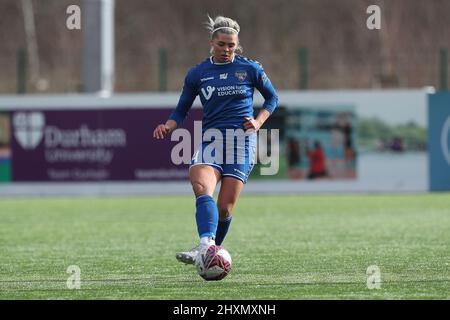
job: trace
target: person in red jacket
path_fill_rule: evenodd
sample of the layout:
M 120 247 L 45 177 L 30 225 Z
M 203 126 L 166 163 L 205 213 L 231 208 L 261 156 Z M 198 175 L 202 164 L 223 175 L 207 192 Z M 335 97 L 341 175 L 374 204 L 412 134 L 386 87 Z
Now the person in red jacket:
M 328 175 L 326 167 L 326 160 L 324 152 L 321 145 L 319 141 L 315 141 L 314 144 L 314 149 L 312 150 L 307 150 L 307 152 L 309 159 L 310 167 L 308 177 L 308 179 L 312 179 L 329 176 Z

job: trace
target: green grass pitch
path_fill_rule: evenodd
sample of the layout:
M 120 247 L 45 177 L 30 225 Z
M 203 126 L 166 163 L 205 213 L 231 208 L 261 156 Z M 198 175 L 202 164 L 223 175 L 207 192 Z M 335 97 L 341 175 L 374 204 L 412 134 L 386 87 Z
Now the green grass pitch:
M 450 193 L 435 194 L 391 195 L 330 195 L 258 196 L 242 195 L 234 211 L 234 220 L 224 245 L 233 257 L 233 271 L 223 281 L 207 282 L 197 275 L 194 267 L 180 264 L 175 258 L 176 251 L 188 249 L 197 242 L 193 197 L 183 196 L 141 197 L 67 198 L 24 198 L 0 199 L 0 299 L 287 299 L 449 299 L 450 292 Z M 65 272 L 70 265 L 78 265 L 81 271 L 81 289 L 67 289 L 66 282 L 71 275 Z M 371 264 L 380 268 L 381 289 L 368 289 L 366 270 Z

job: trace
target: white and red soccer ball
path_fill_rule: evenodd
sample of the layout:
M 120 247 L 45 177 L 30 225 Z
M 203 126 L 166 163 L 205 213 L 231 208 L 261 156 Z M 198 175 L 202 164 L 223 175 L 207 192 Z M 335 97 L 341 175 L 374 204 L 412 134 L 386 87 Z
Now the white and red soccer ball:
M 232 262 L 231 257 L 229 253 L 223 246 L 212 245 L 207 248 L 207 250 L 198 254 L 195 263 L 197 270 L 198 274 L 203 278 L 208 281 L 213 280 L 220 280 L 224 278 L 231 272 L 231 268 Z

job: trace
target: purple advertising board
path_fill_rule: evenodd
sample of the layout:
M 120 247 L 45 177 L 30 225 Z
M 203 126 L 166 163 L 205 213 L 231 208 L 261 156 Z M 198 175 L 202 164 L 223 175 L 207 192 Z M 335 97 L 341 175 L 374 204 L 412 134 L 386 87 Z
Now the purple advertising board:
M 20 182 L 31 181 L 132 181 L 140 180 L 145 181 L 182 180 L 188 179 L 188 164 L 175 165 L 171 160 L 171 150 L 179 141 L 171 141 L 169 136 L 163 140 L 153 139 L 153 130 L 159 124 L 165 122 L 172 110 L 167 108 L 136 109 L 126 108 L 122 109 L 94 110 L 47 110 L 17 111 L 11 113 L 11 127 L 12 181 Z M 201 120 L 202 110 L 193 108 L 182 126 L 193 134 L 194 128 L 194 120 Z

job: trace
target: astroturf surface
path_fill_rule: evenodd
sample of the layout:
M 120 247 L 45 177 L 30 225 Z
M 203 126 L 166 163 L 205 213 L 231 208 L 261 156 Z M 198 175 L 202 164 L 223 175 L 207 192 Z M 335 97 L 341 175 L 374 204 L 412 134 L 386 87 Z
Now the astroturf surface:
M 188 249 L 197 243 L 194 199 L 188 196 L 93 198 L 28 198 L 0 199 L 0 299 L 9 299 L 449 299 L 450 292 L 450 193 L 437 194 L 389 195 L 348 195 L 256 196 L 242 195 L 234 211 L 234 219 L 224 245 L 233 257 L 233 269 L 230 275 L 222 281 L 206 282 L 196 274 L 194 267 L 181 264 L 175 259 L 175 252 Z M 71 264 L 80 267 L 80 289 L 67 289 L 67 279 L 72 275 L 66 272 Z M 377 266 L 379 270 L 380 289 L 368 289 L 366 270 L 370 266 Z

